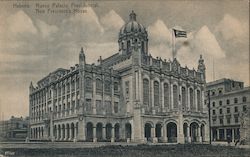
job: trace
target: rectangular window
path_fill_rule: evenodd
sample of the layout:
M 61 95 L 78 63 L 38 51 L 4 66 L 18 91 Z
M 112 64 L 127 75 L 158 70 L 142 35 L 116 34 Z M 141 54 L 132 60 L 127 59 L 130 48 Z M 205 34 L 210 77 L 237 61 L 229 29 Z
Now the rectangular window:
M 237 106 L 234 108 L 236 113 L 237 111 L 238 113 L 238 107 Z
M 240 122 L 238 120 L 238 116 L 236 116 L 235 119 L 235 123 L 236 123 Z
M 96 100 L 96 108 L 97 114 L 102 114 L 103 112 L 103 108 L 102 101 L 100 100 Z
M 114 113 L 118 113 L 118 102 L 115 102 L 114 105 Z
M 213 113 L 214 116 L 216 113 L 216 111 L 215 110 L 212 111 Z
M 213 124 L 216 124 L 216 119 L 213 119 Z
M 220 118 L 220 124 L 223 124 L 223 118 Z
M 245 104 L 243 107 L 243 111 L 244 113 L 247 109 Z
M 227 113 L 230 113 L 230 108 L 227 108 Z
M 219 105 L 222 106 L 222 101 L 219 101 Z
M 231 118 L 227 118 L 227 124 L 230 124 L 231 122 Z

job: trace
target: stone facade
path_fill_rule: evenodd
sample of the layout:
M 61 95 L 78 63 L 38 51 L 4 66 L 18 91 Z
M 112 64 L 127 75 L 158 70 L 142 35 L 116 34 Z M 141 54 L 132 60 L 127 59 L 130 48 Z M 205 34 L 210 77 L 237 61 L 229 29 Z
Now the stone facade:
M 69 69 L 58 69 L 42 79 L 38 82 L 35 88 L 31 82 L 30 89 L 30 138 L 34 140 L 80 141 L 108 141 L 113 142 L 117 141 L 138 142 L 142 143 L 147 141 L 156 142 L 177 142 L 179 143 L 208 141 L 208 114 L 207 109 L 204 103 L 205 79 L 205 69 L 204 60 L 200 56 L 198 70 L 190 69 L 186 67 L 181 67 L 177 59 L 167 61 L 160 58 L 153 58 L 148 52 L 148 35 L 145 27 L 136 21 L 136 14 L 132 11 L 129 21 L 120 29 L 118 42 L 119 46 L 119 52 L 105 59 L 99 58 L 97 64 L 87 64 L 84 52 L 82 48 L 79 55 L 79 63 Z
M 236 81 L 229 79 L 222 79 L 207 83 L 207 91 L 210 91 L 210 107 L 211 105 L 210 111 L 212 139 L 219 141 L 227 140 L 227 137 L 230 137 L 234 141 L 244 135 L 240 134 L 240 128 L 242 120 L 242 117 L 246 114 L 248 109 L 250 105 L 250 87 L 244 87 L 243 82 Z

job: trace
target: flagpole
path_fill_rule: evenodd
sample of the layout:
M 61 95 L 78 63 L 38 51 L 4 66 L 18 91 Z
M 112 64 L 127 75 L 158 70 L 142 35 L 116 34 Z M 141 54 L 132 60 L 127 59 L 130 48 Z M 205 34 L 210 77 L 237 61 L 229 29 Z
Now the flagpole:
M 172 58 L 174 61 L 174 54 L 175 48 L 175 44 L 174 37 L 175 39 L 174 34 L 174 29 L 172 27 Z

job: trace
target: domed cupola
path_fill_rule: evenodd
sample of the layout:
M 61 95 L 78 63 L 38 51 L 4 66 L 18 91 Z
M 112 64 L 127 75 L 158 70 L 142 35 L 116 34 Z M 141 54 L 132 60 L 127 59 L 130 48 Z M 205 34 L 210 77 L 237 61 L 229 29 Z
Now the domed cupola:
M 129 21 L 121 27 L 119 34 L 119 40 L 118 38 L 119 48 L 119 52 L 123 54 L 128 54 L 132 52 L 132 47 L 136 45 L 140 46 L 141 50 L 142 53 L 146 55 L 147 55 L 148 51 L 148 35 L 145 27 L 141 24 L 136 21 L 136 14 L 132 11 L 129 16 Z

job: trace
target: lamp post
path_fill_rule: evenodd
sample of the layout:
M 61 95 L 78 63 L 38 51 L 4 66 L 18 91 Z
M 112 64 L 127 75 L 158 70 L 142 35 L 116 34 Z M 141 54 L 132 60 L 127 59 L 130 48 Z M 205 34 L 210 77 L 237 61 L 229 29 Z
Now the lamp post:
M 211 144 L 211 119 L 210 114 L 211 116 L 210 111 L 211 113 L 210 108 L 210 90 L 206 91 L 208 92 L 208 112 L 209 116 L 208 114 L 209 118 L 209 144 Z

